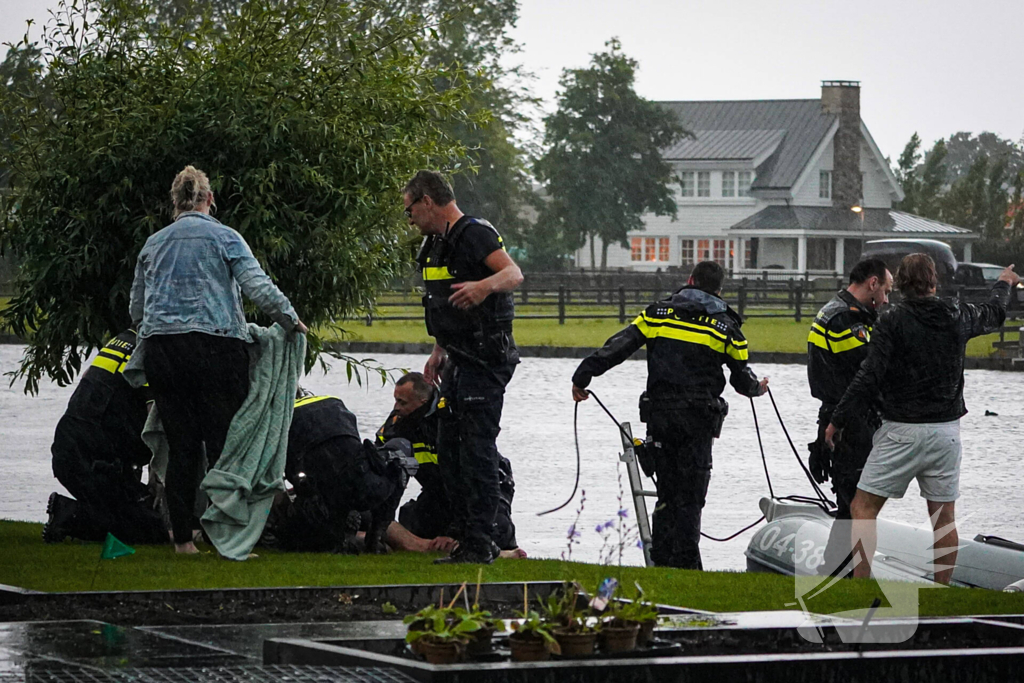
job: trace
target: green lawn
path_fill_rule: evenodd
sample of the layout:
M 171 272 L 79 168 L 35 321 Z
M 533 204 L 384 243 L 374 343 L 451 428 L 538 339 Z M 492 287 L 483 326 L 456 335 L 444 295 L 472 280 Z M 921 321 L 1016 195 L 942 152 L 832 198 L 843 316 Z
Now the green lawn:
M 257 549 L 261 557 L 242 563 L 220 560 L 211 551 L 198 556 L 176 556 L 170 547 L 140 546 L 135 555 L 100 562 L 100 545 L 69 542 L 49 547 L 40 541 L 41 524 L 1 521 L 0 526 L 0 583 L 47 591 L 176 589 L 190 588 L 357 585 L 475 582 L 478 566 L 438 567 L 423 555 L 355 556 L 319 554 L 287 554 Z M 549 560 L 499 560 L 484 570 L 484 581 L 579 580 L 586 586 L 595 586 L 602 577 L 615 574 L 626 587 L 638 580 L 651 597 L 662 603 L 716 611 L 793 609 L 794 583 L 793 578 L 764 574 L 689 571 L 664 568 L 617 568 Z M 1024 613 L 1024 595 L 974 589 L 928 589 L 921 591 L 921 614 L 942 615 L 997 613 Z M 808 604 L 810 610 L 825 613 L 867 607 L 880 590 L 872 581 L 843 581 Z
M 608 337 L 623 327 L 617 320 L 567 320 L 565 325 L 559 325 L 557 320 L 541 320 L 519 319 L 515 321 L 515 338 L 520 346 L 600 347 Z M 742 326 L 751 351 L 772 352 L 805 353 L 810 317 L 798 324 L 793 319 L 774 318 L 752 318 Z M 329 338 L 356 341 L 401 342 L 431 342 L 421 320 L 388 322 L 374 320 L 372 326 L 366 326 L 364 322 L 352 321 L 344 326 L 345 335 L 335 332 Z M 970 340 L 967 352 L 970 357 L 986 357 L 992 354 L 992 342 L 999 338 L 994 334 Z M 1017 333 L 1007 334 L 1007 340 L 1016 341 Z

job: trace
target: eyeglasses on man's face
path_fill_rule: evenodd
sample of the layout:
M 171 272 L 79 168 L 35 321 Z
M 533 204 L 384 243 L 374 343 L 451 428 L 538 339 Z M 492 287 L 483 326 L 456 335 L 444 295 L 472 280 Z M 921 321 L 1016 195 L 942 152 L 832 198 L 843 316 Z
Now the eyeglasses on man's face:
M 421 196 L 413 201 L 404 209 L 404 213 L 407 218 L 411 219 L 412 215 L 412 207 L 418 202 L 423 199 L 425 195 L 421 195 Z

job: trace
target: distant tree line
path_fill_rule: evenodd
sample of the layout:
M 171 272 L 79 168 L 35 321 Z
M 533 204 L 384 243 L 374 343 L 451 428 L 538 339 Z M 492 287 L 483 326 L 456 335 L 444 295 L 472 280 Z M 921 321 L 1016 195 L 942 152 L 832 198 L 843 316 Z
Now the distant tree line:
M 973 248 L 973 260 L 981 262 L 993 262 L 1004 265 L 1013 261 L 1024 268 L 1024 144 L 1003 139 L 988 131 L 976 136 L 967 132 L 958 132 L 949 138 L 936 141 L 928 152 L 922 152 L 920 136 L 914 133 L 897 161 L 894 172 L 904 191 L 905 199 L 896 207 L 905 211 L 976 231 L 983 237 Z

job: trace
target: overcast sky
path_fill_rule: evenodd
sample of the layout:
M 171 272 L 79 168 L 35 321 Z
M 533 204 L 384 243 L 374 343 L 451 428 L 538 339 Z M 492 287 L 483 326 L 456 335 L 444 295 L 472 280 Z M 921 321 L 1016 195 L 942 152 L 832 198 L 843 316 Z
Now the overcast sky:
M 521 0 L 521 18 L 513 36 L 524 45 L 520 61 L 538 76 L 534 91 L 552 106 L 562 68 L 583 67 L 611 36 L 619 37 L 626 53 L 640 61 L 638 92 L 653 100 L 774 99 L 818 98 L 822 79 L 860 80 L 862 87 L 862 116 L 884 154 L 895 158 L 915 130 L 927 144 L 958 131 L 990 131 L 1016 141 L 1024 135 L 1024 0 L 636 0 Z M 0 41 L 18 40 L 23 32 L 23 19 L 45 21 L 53 0 L 0 0 Z

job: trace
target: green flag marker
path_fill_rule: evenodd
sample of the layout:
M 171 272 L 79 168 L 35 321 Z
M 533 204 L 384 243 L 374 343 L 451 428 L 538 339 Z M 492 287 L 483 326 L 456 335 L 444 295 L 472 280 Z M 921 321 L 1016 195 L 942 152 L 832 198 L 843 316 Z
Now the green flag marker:
M 119 557 L 135 554 L 135 550 L 131 547 L 123 543 L 110 533 L 108 533 L 105 540 L 101 554 L 101 559 L 115 559 Z

